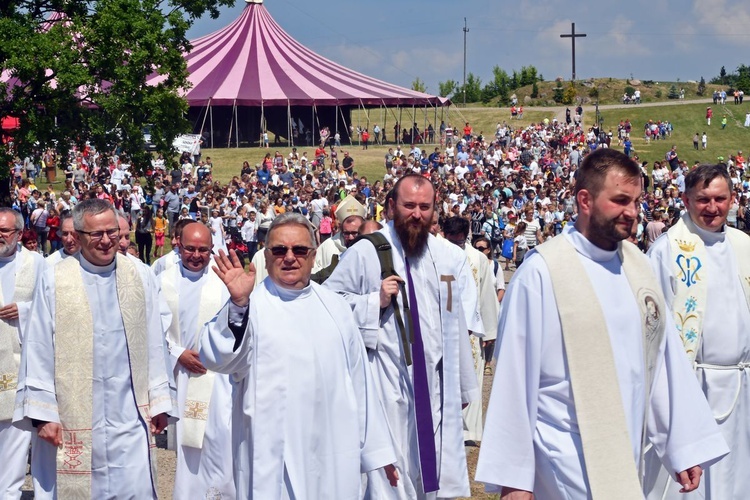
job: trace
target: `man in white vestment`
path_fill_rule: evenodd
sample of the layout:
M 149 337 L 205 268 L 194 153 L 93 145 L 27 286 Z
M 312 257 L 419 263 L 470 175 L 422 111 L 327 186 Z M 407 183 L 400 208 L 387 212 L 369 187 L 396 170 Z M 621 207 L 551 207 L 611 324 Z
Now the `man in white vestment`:
M 71 211 L 67 211 L 60 215 L 60 227 L 58 233 L 61 239 L 62 247 L 57 251 L 52 253 L 45 259 L 48 266 L 52 267 L 59 262 L 64 259 L 74 255 L 80 250 L 79 242 L 73 226 L 73 220 Z
M 380 470 L 368 474 L 366 498 L 444 498 L 468 496 L 470 492 L 463 436 L 462 406 L 480 397 L 467 331 L 479 322 L 477 317 L 467 319 L 465 312 L 476 311 L 476 295 L 473 283 L 468 287 L 460 283 L 468 267 L 466 256 L 459 248 L 438 240 L 429 233 L 434 210 L 435 192 L 430 181 L 418 175 L 406 175 L 392 189 L 388 209 L 393 218 L 381 231 L 391 245 L 395 275 L 382 280 L 376 248 L 368 241 L 358 242 L 347 250 L 325 286 L 342 294 L 351 305 L 365 343 L 381 401 L 385 409 L 398 460 L 397 464 L 402 480 L 394 490 Z M 462 294 L 472 297 L 471 305 L 464 304 Z
M 654 276 L 648 272 L 648 261 L 635 246 L 621 241 L 627 238 L 637 214 L 637 203 L 641 193 L 640 166 L 615 149 L 598 149 L 586 157 L 578 173 L 575 192 L 579 215 L 575 224 L 568 225 L 562 234 L 536 247 L 513 278 L 506 293 L 499 322 L 495 374 L 475 478 L 507 499 L 609 499 L 643 499 L 642 472 L 645 443 L 649 440 L 668 470 L 686 492 L 697 489 L 703 468 L 726 454 L 728 450 L 683 353 Z
M 153 262 L 151 267 L 157 276 L 166 269 L 167 269 L 181 261 L 179 252 L 180 240 L 183 228 L 188 224 L 194 222 L 192 219 L 182 219 L 177 221 L 176 221 L 172 230 L 173 232 L 171 242 L 172 246 L 172 250 Z
M 649 257 L 678 329 L 676 333 L 696 371 L 696 376 L 731 451 L 729 455 L 706 471 L 699 491 L 682 498 L 731 499 L 745 499 L 750 489 L 750 476 L 745 472 L 750 463 L 750 334 L 750 322 L 750 238 L 743 232 L 726 225 L 727 214 L 733 203 L 732 184 L 725 165 L 699 165 L 686 175 L 683 199 L 687 212 L 666 234 L 655 241 L 649 251 Z M 663 469 L 656 480 L 661 464 L 655 463 L 648 470 L 647 479 L 656 481 L 650 498 L 656 499 L 681 497 Z
M 358 500 L 361 496 L 361 473 L 385 467 L 393 485 L 398 482 L 398 473 L 393 465 L 395 458 L 382 408 L 378 401 L 363 344 L 349 306 L 340 297 L 310 280 L 315 250 L 315 229 L 305 217 L 296 213 L 286 213 L 274 218 L 267 233 L 265 249 L 268 276 L 255 291 L 254 265 L 246 273 L 232 250 L 229 257 L 220 251 L 214 270 L 227 287 L 231 298 L 201 334 L 200 360 L 207 369 L 231 375 L 238 398 L 233 411 L 234 471 L 238 499 L 335 499 Z
M 355 240 L 359 235 L 359 229 L 364 222 L 366 212 L 365 208 L 354 196 L 350 194 L 340 202 L 335 213 L 336 219 L 340 224 L 340 230 L 337 234 L 321 243 L 316 252 L 315 262 L 313 268 L 314 273 L 331 265 L 335 259 L 338 261 L 340 254 L 353 244 Z
M 495 286 L 495 279 L 490 262 L 482 253 L 470 245 L 466 244 L 470 229 L 470 222 L 462 217 L 450 217 L 443 224 L 443 234 L 446 240 L 463 249 L 467 257 L 473 280 L 476 287 L 479 309 L 483 328 L 482 332 L 470 331 L 470 339 L 475 372 L 480 392 L 483 386 L 485 361 L 484 357 L 483 342 L 494 340 L 497 332 L 498 304 Z M 463 411 L 465 429 L 464 434 L 464 440 L 478 443 L 482 438 L 483 423 L 482 412 L 482 403 L 481 399 L 469 404 Z
M 169 347 L 171 367 L 174 371 L 177 388 L 178 420 L 176 424 L 177 461 L 173 493 L 174 499 L 193 498 L 236 498 L 233 477 L 231 427 L 232 401 L 232 386 L 228 375 L 208 373 L 198 357 L 199 335 L 202 328 L 230 298 L 227 289 L 209 266 L 211 262 L 212 242 L 210 230 L 204 224 L 193 222 L 184 227 L 181 237 L 181 262 L 160 274 L 159 281 L 162 294 L 171 309 L 172 320 L 167 336 Z
M 126 257 L 116 253 L 119 230 L 116 212 L 107 200 L 91 199 L 80 202 L 73 211 L 74 224 L 82 249 L 75 258 L 65 259 L 44 274 L 32 300 L 27 342 L 24 346 L 14 420 L 21 425 L 35 425 L 39 438 L 32 460 L 45 473 L 35 493 L 36 498 L 156 498 L 156 478 L 153 434 L 160 433 L 167 424 L 167 413 L 173 409 L 164 357 L 164 341 L 158 303 L 158 291 L 152 280 L 144 280 L 137 266 Z
M 37 253 L 29 251 L 23 247 L 19 243 L 24 224 L 22 215 L 10 208 L 0 206 L 0 499 L 17 499 L 21 497 L 21 489 L 24 483 L 32 433 L 27 429 L 22 429 L 12 426 L 12 420 L 20 365 L 21 349 L 26 340 L 26 334 L 32 296 L 34 289 L 45 269 L 44 259 Z

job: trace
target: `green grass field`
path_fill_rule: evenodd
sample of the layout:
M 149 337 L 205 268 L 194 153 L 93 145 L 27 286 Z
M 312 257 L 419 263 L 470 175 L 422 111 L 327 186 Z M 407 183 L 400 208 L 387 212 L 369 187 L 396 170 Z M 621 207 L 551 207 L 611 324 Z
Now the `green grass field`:
M 703 162 L 716 162 L 718 156 L 728 157 L 742 149 L 746 157 L 750 150 L 750 129 L 743 127 L 745 114 L 750 111 L 750 101 L 740 105 L 713 106 L 714 116 L 710 127 L 706 126 L 705 116 L 706 104 L 665 105 L 652 107 L 628 106 L 624 108 L 602 110 L 604 129 L 615 132 L 620 119 L 630 119 L 633 126 L 632 141 L 637 155 L 651 165 L 656 160 L 662 160 L 672 144 L 676 144 L 679 157 L 691 164 L 696 161 Z M 552 119 L 557 112 L 530 109 L 524 112 L 524 119 L 511 122 L 508 110 L 503 108 L 466 108 L 459 110 L 452 110 L 449 117 L 451 125 L 462 125 L 464 121 L 469 121 L 476 132 L 483 131 L 485 135 L 493 135 L 497 121 L 504 120 L 516 127 L 522 127 L 547 118 Z M 214 177 L 224 183 L 239 173 L 243 161 L 247 160 L 252 165 L 260 163 L 267 152 L 273 153 L 277 150 L 286 155 L 290 152 L 290 147 L 268 149 L 253 148 L 203 149 L 203 157 L 211 156 L 215 167 Z M 383 158 L 389 145 L 370 147 L 366 151 L 356 144 L 341 148 L 350 152 L 355 161 L 355 171 L 373 181 L 382 178 L 384 173 Z M 664 141 L 653 141 L 648 145 L 641 132 L 643 125 L 649 120 L 669 120 L 674 126 L 673 136 Z M 696 130 L 700 135 L 706 130 L 708 137 L 708 147 L 706 151 L 693 149 L 692 138 Z M 314 147 L 298 147 L 299 152 L 307 151 L 309 159 L 313 157 Z M 726 129 L 721 129 L 721 119 L 725 113 L 729 119 Z M 588 124 L 593 118 L 593 113 L 588 110 L 583 115 Z M 429 152 L 436 146 L 425 145 Z M 373 120 L 374 116 L 372 112 L 369 117 Z
M 714 113 L 711 126 L 707 126 L 705 116 L 707 104 L 690 104 L 674 106 L 652 107 L 631 106 L 621 109 L 603 110 L 601 113 L 604 119 L 604 130 L 612 130 L 616 136 L 617 125 L 621 119 L 630 119 L 633 126 L 631 137 L 635 151 L 641 160 L 647 160 L 650 166 L 657 160 L 663 160 L 666 153 L 673 144 L 677 146 L 678 157 L 691 165 L 696 161 L 703 163 L 717 163 L 717 157 L 722 156 L 726 159 L 731 155 L 736 155 L 738 150 L 742 150 L 745 158 L 750 149 L 750 129 L 743 126 L 746 112 L 750 112 L 750 105 L 747 101 L 737 107 L 733 104 L 712 106 Z M 674 125 L 674 131 L 672 137 L 665 140 L 646 142 L 643 133 L 643 125 L 649 120 L 668 120 Z M 705 131 L 708 137 L 708 146 L 706 150 L 694 150 L 692 140 L 695 133 L 701 134 Z M 720 121 L 726 113 L 728 120 L 726 128 L 722 130 Z

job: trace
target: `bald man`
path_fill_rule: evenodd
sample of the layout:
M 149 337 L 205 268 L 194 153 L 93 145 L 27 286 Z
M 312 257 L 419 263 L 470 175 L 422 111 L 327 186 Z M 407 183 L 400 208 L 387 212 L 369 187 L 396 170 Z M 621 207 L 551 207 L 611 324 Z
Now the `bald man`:
M 232 384 L 228 375 L 209 373 L 201 362 L 198 355 L 199 334 L 204 324 L 214 317 L 230 297 L 227 289 L 211 269 L 212 237 L 210 229 L 200 223 L 194 222 L 185 226 L 182 232 L 180 258 L 177 264 L 164 270 L 158 277 L 162 293 L 172 314 L 172 321 L 167 334 L 169 357 L 177 387 L 178 420 L 176 428 L 177 459 L 174 490 L 174 498 L 235 498 L 231 445 Z

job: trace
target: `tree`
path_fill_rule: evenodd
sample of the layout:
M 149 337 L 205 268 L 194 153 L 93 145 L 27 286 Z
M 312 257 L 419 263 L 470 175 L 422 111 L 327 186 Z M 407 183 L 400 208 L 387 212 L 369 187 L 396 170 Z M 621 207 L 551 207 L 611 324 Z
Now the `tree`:
M 539 92 L 538 85 L 535 81 L 532 86 L 532 91 L 530 97 L 532 98 L 536 98 L 539 96 Z
M 467 75 L 465 89 L 465 102 L 477 102 L 481 101 L 482 96 L 481 79 L 470 72 Z M 464 99 L 464 86 L 460 86 L 456 90 L 452 99 L 455 102 L 462 102 Z
M 23 157 L 32 153 L 36 142 L 41 149 L 54 143 L 63 155 L 71 145 L 83 146 L 86 140 L 103 152 L 110 151 L 115 141 L 130 155 L 135 171 L 149 165 L 150 155 L 144 151 L 142 126 L 152 124 L 152 140 L 160 151 L 171 152 L 172 137 L 187 130 L 190 125 L 184 117 L 188 105 L 178 92 L 187 87 L 187 72 L 183 52 L 190 48 L 185 34 L 195 20 L 206 13 L 215 19 L 221 6 L 234 4 L 234 0 L 170 0 L 168 6 L 156 0 L 14 0 L 0 3 L 0 69 L 9 71 L 15 79 L 10 85 L 0 83 L 0 117 L 14 116 L 20 119 L 20 129 L 14 132 L 15 151 L 3 150 L 0 154 L 0 165 L 7 165 L 10 155 L 17 154 Z M 158 85 L 146 86 L 146 79 L 155 72 L 165 77 Z
M 670 99 L 678 99 L 679 97 L 679 93 L 675 84 L 671 84 L 667 97 Z
M 458 86 L 458 82 L 449 79 L 448 81 L 438 83 L 439 91 L 439 95 L 442 97 L 447 97 L 455 92 Z
M 558 80 L 554 89 L 554 92 L 553 97 L 554 101 L 558 103 L 562 103 L 564 99 L 564 91 L 562 83 L 560 80 Z
M 416 77 L 416 78 L 411 84 L 411 89 L 415 91 L 424 93 L 428 90 L 424 82 L 418 77 Z
M 697 92 L 696 92 L 698 96 L 702 96 L 705 94 L 706 88 L 706 84 L 705 80 L 703 76 L 701 76 L 701 78 L 697 88 Z
M 568 87 L 564 89 L 563 98 L 563 104 L 570 105 L 575 101 L 577 94 L 574 83 L 571 81 Z
M 727 84 L 727 73 L 724 66 L 722 66 L 720 70 L 720 74 L 719 77 L 722 84 Z

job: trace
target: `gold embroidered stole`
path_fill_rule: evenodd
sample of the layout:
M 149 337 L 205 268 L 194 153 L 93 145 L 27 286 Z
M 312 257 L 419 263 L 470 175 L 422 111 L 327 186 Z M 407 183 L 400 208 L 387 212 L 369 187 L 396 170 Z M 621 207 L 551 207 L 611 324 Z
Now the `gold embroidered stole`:
M 559 313 L 567 362 L 586 469 L 592 498 L 614 500 L 629 500 L 643 497 L 640 479 L 643 473 L 636 470 L 611 344 L 604 313 L 575 247 L 563 234 L 535 247 L 547 264 Z M 633 244 L 620 242 L 618 250 L 623 269 L 638 304 L 643 332 L 645 383 L 646 393 L 641 452 L 641 469 L 643 465 L 649 396 L 657 362 L 659 347 L 664 335 L 664 301 L 645 257 Z
M 21 353 L 21 346 L 18 341 L 19 336 L 18 331 L 20 327 L 20 318 L 16 322 L 19 326 L 15 326 L 4 320 L 0 320 L 0 422 L 9 422 L 12 418 L 14 409 Z M 36 275 L 33 258 L 28 250 L 22 247 L 16 256 L 15 285 L 12 299 L 6 303 L 0 286 L 0 308 L 10 303 L 30 302 L 33 295 Z
M 691 362 L 695 361 L 702 337 L 708 285 L 707 276 L 708 271 L 704 266 L 706 255 L 705 244 L 696 231 L 693 222 L 686 213 L 667 233 L 671 250 L 673 274 L 675 278 L 675 288 L 672 309 L 677 327 L 686 352 Z M 748 306 L 750 307 L 750 240 L 742 231 L 726 226 L 726 237 L 731 246 L 737 262 L 739 277 Z
M 206 280 L 201 289 L 198 319 L 194 341 L 191 346 L 186 346 L 180 329 L 179 312 L 179 294 L 177 287 L 181 266 L 179 263 L 165 270 L 162 282 L 162 293 L 166 300 L 172 313 L 172 322 L 167 333 L 171 343 L 198 351 L 200 344 L 200 333 L 204 325 L 211 320 L 222 307 L 222 293 L 226 287 L 210 268 L 207 272 Z M 214 385 L 215 373 L 208 371 L 203 375 L 189 374 L 186 399 L 184 412 L 180 417 L 182 421 L 181 445 L 194 448 L 202 448 L 209 411 L 209 407 Z
M 78 257 L 62 260 L 55 268 L 55 388 L 60 420 L 63 430 L 63 443 L 57 453 L 57 492 L 59 498 L 72 499 L 91 499 L 93 393 L 93 319 Z M 149 367 L 145 290 L 136 265 L 132 263 L 124 256 L 118 254 L 116 258 L 116 282 L 119 307 L 126 336 L 131 376 L 137 407 L 146 427 L 149 442 L 152 483 L 156 489 L 156 477 L 155 442 L 150 430 Z

